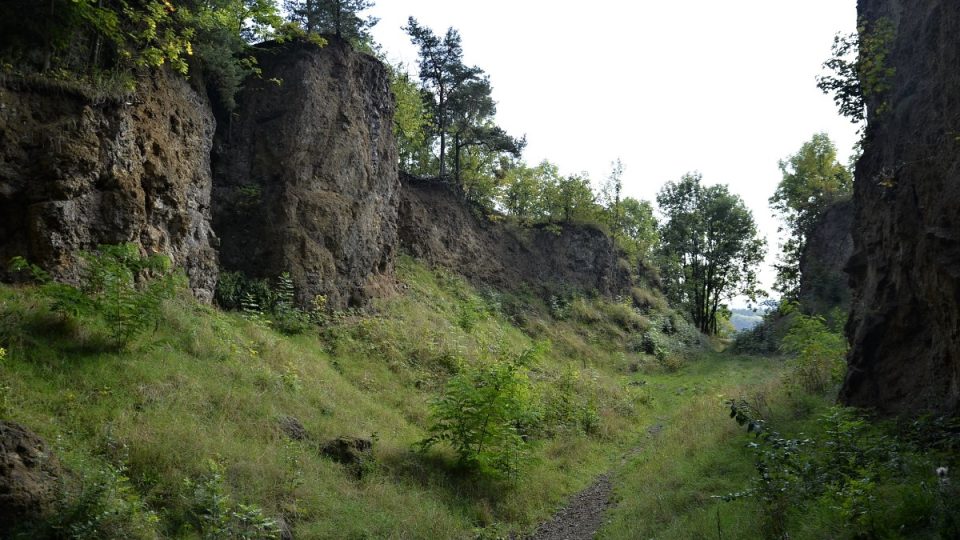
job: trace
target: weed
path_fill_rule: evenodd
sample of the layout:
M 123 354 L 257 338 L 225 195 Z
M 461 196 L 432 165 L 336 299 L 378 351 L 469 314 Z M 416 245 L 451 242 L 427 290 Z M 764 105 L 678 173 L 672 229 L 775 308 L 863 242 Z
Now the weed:
M 276 520 L 266 517 L 261 509 L 255 505 L 249 504 L 235 503 L 226 491 L 223 466 L 211 459 L 208 463 L 208 472 L 198 480 L 185 479 L 183 485 L 185 491 L 189 497 L 189 504 L 198 529 L 206 540 L 227 540 L 234 539 L 257 540 L 268 540 L 280 538 L 280 530 Z
M 20 257 L 15 257 L 10 264 L 14 271 L 28 271 L 39 284 L 40 293 L 52 301 L 52 308 L 65 317 L 87 318 L 96 317 L 104 322 L 117 349 L 121 349 L 129 343 L 131 339 L 159 320 L 161 303 L 174 295 L 178 280 L 172 271 L 169 259 L 161 255 L 142 257 L 136 244 L 100 245 L 95 252 L 80 253 L 83 263 L 79 287 L 53 281 L 48 273 Z
M 430 436 L 417 444 L 423 451 L 441 442 L 449 443 L 457 454 L 460 465 L 484 472 L 516 475 L 525 444 L 521 430 L 531 411 L 530 383 L 525 371 L 537 358 L 540 349 L 534 347 L 514 357 L 502 357 L 481 365 L 467 366 L 447 383 L 444 394 L 432 402 Z

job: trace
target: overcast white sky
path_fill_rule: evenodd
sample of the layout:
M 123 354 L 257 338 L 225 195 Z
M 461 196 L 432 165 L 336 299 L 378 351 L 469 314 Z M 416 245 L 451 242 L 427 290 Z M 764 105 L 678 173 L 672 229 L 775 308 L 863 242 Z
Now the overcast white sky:
M 780 178 L 778 161 L 793 153 L 816 132 L 826 131 L 837 145 L 844 163 L 856 139 L 856 127 L 837 115 L 833 102 L 815 87 L 815 78 L 829 54 L 834 33 L 854 31 L 856 18 L 855 0 L 594 0 L 586 3 L 549 0 L 491 0 L 466 2 L 454 0 L 380 0 L 368 13 L 381 19 L 372 32 L 392 60 L 405 62 L 415 74 L 416 49 L 401 28 L 411 14 L 440 35 L 451 25 L 462 33 L 465 61 L 484 69 L 490 76 L 498 106 L 497 122 L 513 135 L 527 135 L 526 162 L 534 164 L 546 158 L 559 165 L 563 174 L 586 171 L 596 183 L 608 175 L 611 162 L 619 157 L 625 165 L 624 190 L 627 195 L 652 200 L 662 185 L 690 171 L 701 171 L 707 184 L 725 183 L 744 198 L 768 239 L 768 262 L 775 260 L 777 222 L 766 204 Z M 763 271 L 764 285 L 772 285 L 774 271 L 768 267 Z

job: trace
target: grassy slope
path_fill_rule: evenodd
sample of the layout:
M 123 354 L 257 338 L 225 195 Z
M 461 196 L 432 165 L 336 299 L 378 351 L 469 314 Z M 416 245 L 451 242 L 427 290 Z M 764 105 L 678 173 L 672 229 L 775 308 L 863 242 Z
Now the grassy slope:
M 71 473 L 64 524 L 81 525 L 92 514 L 109 514 L 92 536 L 200 538 L 196 485 L 211 477 L 211 461 L 223 466 L 223 492 L 235 503 L 257 504 L 267 516 L 283 516 L 299 538 L 451 538 L 496 537 L 510 531 L 529 531 L 602 472 L 613 470 L 617 502 L 599 536 L 606 538 L 714 538 L 729 538 L 761 537 L 766 512 L 754 498 L 722 503 L 713 497 L 747 488 L 755 473 L 747 435 L 725 415 L 724 399 L 743 396 L 766 407 L 770 422 L 783 431 L 816 433 L 810 418 L 829 406 L 826 398 L 789 398 L 779 380 L 789 366 L 778 360 L 699 352 L 682 362 L 670 348 L 661 360 L 635 352 L 646 329 L 667 327 L 671 317 L 655 294 L 637 292 L 638 300 L 651 306 L 643 316 L 619 303 L 579 299 L 547 306 L 536 300 L 476 290 L 457 277 L 403 259 L 399 269 L 404 291 L 380 303 L 372 316 L 341 316 L 323 329 L 294 337 L 281 336 L 261 323 L 182 300 L 170 303 L 160 326 L 122 353 L 105 352 L 93 330 L 51 316 L 29 288 L 0 287 L 0 345 L 9 350 L 0 370 L 0 415 L 27 425 L 49 441 Z M 439 449 L 423 455 L 411 450 L 429 426 L 429 404 L 461 362 L 484 362 L 501 350 L 520 352 L 536 340 L 548 340 L 551 349 L 529 373 L 539 397 L 553 396 L 591 413 L 590 428 L 570 426 L 533 441 L 519 479 L 489 479 L 457 471 L 450 450 Z M 321 442 L 341 435 L 373 438 L 375 463 L 359 480 L 352 470 L 319 455 Z M 790 519 L 792 538 L 849 537 L 851 529 L 823 502 Z M 909 496 L 928 506 L 914 513 L 930 512 L 929 492 L 896 488 L 881 492 L 892 523 L 909 523 Z M 292 441 L 280 427 L 284 417 L 298 418 L 311 437 Z M 656 333 L 657 344 L 669 346 L 683 335 Z M 561 392 L 561 374 L 572 375 L 575 385 Z
M 666 372 L 648 355 L 626 352 L 625 343 L 652 323 L 618 303 L 578 300 L 563 306 L 564 321 L 548 316 L 549 309 L 533 300 L 479 293 L 457 278 L 404 259 L 400 269 L 405 292 L 378 305 L 377 315 L 341 317 L 318 334 L 285 337 L 237 314 L 227 314 L 184 300 L 170 303 L 160 326 L 120 354 L 104 350 L 93 331 L 50 315 L 30 289 L 0 287 L 0 344 L 10 351 L 0 370 L 5 387 L 5 417 L 25 424 L 52 443 L 64 463 L 74 472 L 72 511 L 91 512 L 77 493 L 89 495 L 90 485 L 104 486 L 99 506 L 143 525 L 129 528 L 124 535 L 197 537 L 196 497 L 185 481 L 201 482 L 210 476 L 210 461 L 223 465 L 226 494 L 235 502 L 258 504 L 268 516 L 284 516 L 301 538 L 377 538 L 470 537 L 478 530 L 528 530 L 551 513 L 569 494 L 583 488 L 642 440 L 646 429 L 684 396 L 673 396 L 674 386 L 688 387 L 694 393 L 708 387 Z M 520 481 L 484 479 L 455 471 L 449 451 L 420 455 L 410 449 L 429 425 L 429 402 L 460 362 L 482 361 L 494 348 L 520 352 L 536 340 L 550 340 L 551 350 L 530 373 L 537 389 L 555 392 L 558 373 L 574 373 L 576 384 L 565 398 L 591 410 L 598 417 L 589 434 L 574 427 L 534 442 Z M 375 467 L 359 481 L 347 468 L 319 455 L 320 442 L 341 435 L 374 438 Z M 311 435 L 308 441 L 291 441 L 279 427 L 283 417 L 297 418 Z M 725 363 L 712 361 L 690 369 L 700 380 Z M 156 515 L 128 510 L 141 502 Z M 630 384 L 642 378 L 648 386 Z

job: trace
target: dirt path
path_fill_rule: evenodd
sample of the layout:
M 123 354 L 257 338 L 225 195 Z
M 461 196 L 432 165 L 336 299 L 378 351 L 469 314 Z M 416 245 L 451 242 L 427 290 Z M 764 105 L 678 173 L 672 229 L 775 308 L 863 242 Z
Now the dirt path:
M 555 513 L 550 520 L 541 524 L 532 535 L 528 536 L 526 540 L 592 540 L 603 523 L 605 512 L 613 505 L 611 476 L 617 470 L 625 465 L 629 458 L 642 451 L 642 447 L 636 447 L 622 457 L 619 467 L 597 477 L 593 484 L 573 496 L 565 507 Z M 648 427 L 646 431 L 649 438 L 656 438 L 665 427 L 661 422 Z
M 602 524 L 605 512 L 611 505 L 612 486 L 608 473 L 598 477 L 592 485 L 572 497 L 565 508 L 558 511 L 551 520 L 540 525 L 534 533 L 527 538 L 530 540 L 592 540 Z

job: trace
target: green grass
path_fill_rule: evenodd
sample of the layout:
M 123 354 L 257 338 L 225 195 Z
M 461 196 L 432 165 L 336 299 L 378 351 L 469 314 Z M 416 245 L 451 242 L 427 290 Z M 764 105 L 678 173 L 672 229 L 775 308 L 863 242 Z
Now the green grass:
M 625 350 L 628 339 L 648 324 L 647 318 L 621 305 L 598 299 L 577 301 L 579 307 L 594 313 L 589 321 L 553 319 L 546 305 L 536 299 L 476 290 L 458 277 L 402 259 L 399 270 L 405 290 L 377 304 L 372 314 L 341 314 L 323 328 L 290 338 L 235 313 L 224 313 L 183 297 L 166 305 L 160 324 L 117 353 L 96 326 L 54 316 L 31 287 L 0 287 L 0 346 L 9 351 L 0 365 L 6 418 L 22 423 L 49 441 L 70 473 L 62 516 L 79 515 L 52 524 L 65 527 L 94 511 L 109 510 L 116 537 L 200 537 L 199 510 L 188 486 L 207 477 L 211 460 L 223 466 L 224 490 L 233 502 L 258 505 L 267 516 L 284 519 L 300 538 L 471 538 L 479 531 L 526 531 L 548 517 L 567 496 L 583 488 L 631 449 L 653 418 L 647 389 L 629 384 L 639 376 L 630 369 L 662 371 L 651 357 Z M 499 349 L 518 353 L 536 341 L 548 341 L 548 353 L 529 372 L 539 396 L 558 388 L 561 373 L 575 374 L 567 399 L 595 411 L 597 423 L 591 431 L 560 426 L 532 440 L 519 478 L 491 479 L 457 469 L 452 452 L 444 447 L 421 455 L 412 449 L 428 433 L 431 400 L 463 362 L 485 362 Z M 374 439 L 374 465 L 359 481 L 352 470 L 321 456 L 319 445 L 340 435 Z M 281 430 L 281 418 L 296 417 L 311 435 L 307 441 L 290 440 Z M 102 493 L 90 495 L 89 486 L 103 484 Z
M 788 383 L 795 361 L 741 358 L 730 355 L 716 355 L 687 367 L 678 377 L 686 382 L 706 374 L 701 390 L 686 399 L 675 396 L 662 415 L 663 430 L 649 437 L 648 443 L 627 462 L 614 478 L 618 503 L 598 536 L 604 539 L 778 538 L 809 539 L 836 538 L 955 538 L 960 531 L 955 516 L 959 513 L 956 485 L 939 483 L 934 470 L 939 465 L 957 466 L 958 431 L 956 423 L 943 430 L 927 420 L 900 423 L 851 421 L 835 432 L 826 418 L 839 412 L 857 419 L 861 413 L 833 406 L 832 391 L 816 396 Z M 730 419 L 726 399 L 745 399 L 765 422 L 765 429 L 777 431 L 783 437 L 809 441 L 797 451 L 798 463 L 813 465 L 822 481 L 823 493 L 812 497 L 793 485 L 783 495 L 787 502 L 782 515 L 756 495 L 726 500 L 722 498 L 757 486 L 756 452 L 748 445 L 763 442 Z M 845 464 L 853 456 L 868 456 L 851 477 L 841 477 L 832 466 L 821 465 L 836 459 Z M 866 480 L 866 490 L 849 489 L 844 491 L 834 483 L 842 480 Z M 848 513 L 851 503 L 861 506 L 863 514 Z M 787 537 L 772 525 L 779 518 Z
M 52 519 L 33 525 L 23 537 L 65 536 L 132 538 L 203 538 L 204 502 L 197 497 L 198 484 L 221 489 L 231 509 L 249 503 L 291 527 L 297 538 L 488 538 L 528 532 L 603 472 L 613 471 L 617 503 L 600 535 L 604 538 L 715 538 L 719 528 L 723 538 L 762 537 L 766 509 L 752 497 L 724 503 L 713 497 L 748 488 L 755 474 L 749 436 L 727 416 L 726 399 L 745 397 L 760 407 L 771 424 L 784 433 L 817 432 L 813 418 L 828 407 L 826 398 L 789 396 L 780 382 L 791 366 L 778 359 L 740 357 L 680 346 L 703 344 L 675 314 L 653 301 L 637 312 L 624 303 L 578 297 L 543 302 L 533 297 L 476 289 L 458 277 L 402 257 L 398 268 L 402 291 L 377 303 L 370 314 L 338 313 L 329 324 L 297 336 L 282 336 L 265 324 L 180 298 L 165 305 L 161 323 L 118 353 L 101 328 L 53 315 L 33 288 L 0 286 L 0 347 L 8 351 L 0 363 L 0 416 L 26 425 L 46 439 L 69 472 L 64 482 L 63 508 Z M 443 445 L 423 454 L 413 448 L 429 434 L 431 402 L 465 363 L 480 363 L 523 351 L 537 342 L 547 342 L 547 352 L 528 372 L 537 406 L 559 408 L 543 418 L 563 418 L 558 404 L 568 405 L 589 423 L 555 423 L 532 433 L 518 477 L 494 478 L 459 469 L 453 452 Z M 918 515 L 928 532 L 937 498 L 917 484 L 929 462 L 914 460 L 913 475 L 880 485 L 887 530 Z M 792 538 L 839 537 L 851 530 L 826 500 L 790 518 Z M 340 435 L 373 439 L 373 461 L 358 480 L 355 469 L 321 456 L 320 445 Z M 281 419 L 295 417 L 310 435 L 305 441 L 292 440 L 283 432 Z M 663 354 L 643 354 L 646 334 Z M 222 485 L 210 483 L 211 471 L 222 470 Z

